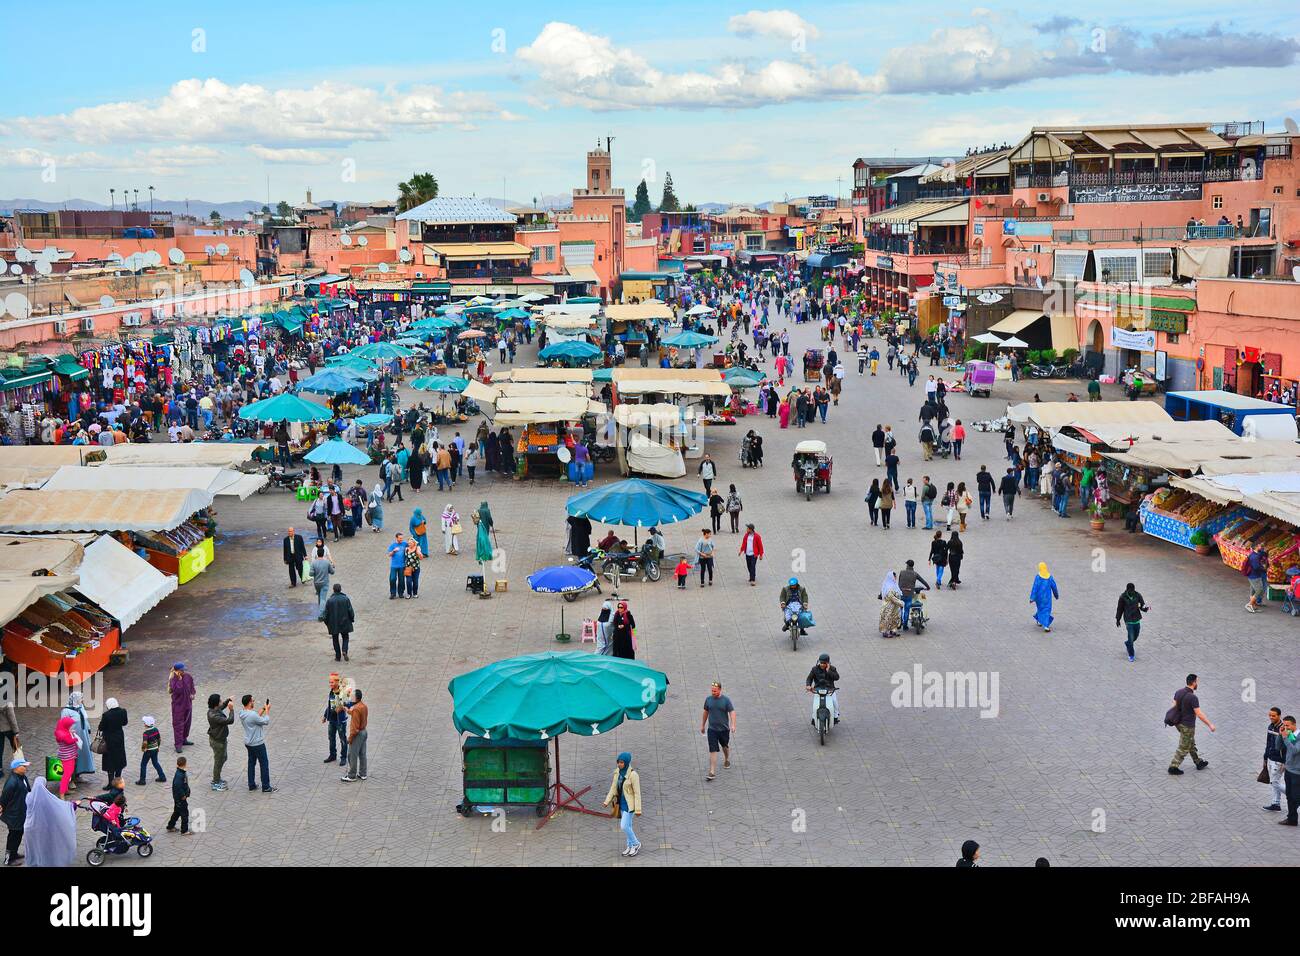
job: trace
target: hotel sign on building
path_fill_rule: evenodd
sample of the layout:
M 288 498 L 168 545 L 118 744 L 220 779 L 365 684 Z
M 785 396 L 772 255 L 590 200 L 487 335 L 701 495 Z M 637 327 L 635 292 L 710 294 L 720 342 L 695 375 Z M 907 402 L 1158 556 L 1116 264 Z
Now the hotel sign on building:
M 1199 200 L 1202 198 L 1202 186 L 1198 183 L 1171 183 L 1163 184 L 1106 185 L 1072 187 L 1071 191 L 1071 203 L 1086 204 Z

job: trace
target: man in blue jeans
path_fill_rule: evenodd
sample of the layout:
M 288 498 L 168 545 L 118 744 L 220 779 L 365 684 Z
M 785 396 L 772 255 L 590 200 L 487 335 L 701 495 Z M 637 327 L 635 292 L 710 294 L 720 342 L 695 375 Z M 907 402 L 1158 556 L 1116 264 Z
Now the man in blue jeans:
M 981 465 L 976 480 L 980 515 L 983 520 L 990 520 L 991 500 L 995 485 L 993 477 L 988 471 L 986 465 Z
M 389 576 L 390 594 L 390 600 L 405 596 L 406 581 L 404 572 L 405 566 L 405 552 L 406 548 L 403 533 L 397 532 L 393 541 L 388 548 L 388 554 L 390 558 Z
M 901 626 L 904 631 L 907 629 L 911 610 L 918 590 L 929 590 L 931 586 L 914 569 L 914 561 L 910 559 L 906 561 L 905 569 L 900 572 L 897 577 L 899 588 L 903 598 L 903 608 L 901 614 Z
M 924 529 L 928 530 L 933 529 L 933 504 L 937 496 L 937 488 L 931 483 L 930 476 L 926 475 L 922 478 L 921 499 L 921 504 L 925 520 Z
M 268 755 L 265 743 L 265 729 L 270 721 L 269 713 L 270 705 L 269 698 L 260 710 L 254 710 L 252 694 L 245 694 L 241 699 L 242 708 L 239 718 L 244 734 L 246 750 L 248 755 L 247 771 L 248 789 L 252 791 L 258 789 L 254 771 L 260 767 L 261 789 L 265 794 L 275 792 L 278 788 L 271 786 L 270 780 Z

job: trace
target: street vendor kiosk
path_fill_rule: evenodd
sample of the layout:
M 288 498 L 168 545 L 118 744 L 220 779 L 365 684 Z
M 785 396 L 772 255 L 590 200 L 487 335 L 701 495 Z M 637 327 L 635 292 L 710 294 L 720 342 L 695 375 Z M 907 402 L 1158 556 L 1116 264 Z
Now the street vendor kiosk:
M 1198 391 L 1175 391 L 1166 394 L 1165 409 L 1174 418 L 1181 421 L 1209 420 L 1221 422 L 1238 435 L 1250 434 L 1256 438 L 1297 440 L 1296 407 L 1219 390 Z

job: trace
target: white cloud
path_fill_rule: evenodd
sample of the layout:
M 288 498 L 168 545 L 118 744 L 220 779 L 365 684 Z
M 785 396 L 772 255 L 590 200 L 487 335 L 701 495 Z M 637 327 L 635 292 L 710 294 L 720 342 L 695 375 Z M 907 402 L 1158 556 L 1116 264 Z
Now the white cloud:
M 763 11 L 753 10 L 744 14 L 732 16 L 728 22 L 728 30 L 740 36 L 762 35 L 788 39 L 801 38 L 816 39 L 821 35 L 817 27 L 794 12 L 787 10 L 777 10 Z
M 827 67 L 777 60 L 757 67 L 738 63 L 725 63 L 708 72 L 694 71 L 671 73 L 656 69 L 637 53 L 565 22 L 549 22 L 533 42 L 517 51 L 517 58 L 536 69 L 539 79 L 556 93 L 566 105 L 584 105 L 597 110 L 631 109 L 660 106 L 684 108 L 751 107 L 773 103 L 863 96 L 878 90 L 878 82 L 843 64 Z
M 331 162 L 331 157 L 321 151 L 301 148 L 271 148 L 256 144 L 252 144 L 248 148 L 253 155 L 268 163 L 277 164 L 316 165 L 324 165 Z
M 222 154 L 216 150 L 199 146 L 156 147 L 121 155 L 108 155 L 93 151 L 60 154 L 28 147 L 16 149 L 0 150 L 0 165 L 21 168 L 36 168 L 50 162 L 62 167 L 101 171 L 149 172 L 163 174 L 210 165 L 221 159 Z
M 277 144 L 344 144 L 361 140 L 385 140 L 398 127 L 428 130 L 497 112 L 490 99 L 478 94 L 446 93 L 435 87 L 420 86 L 398 91 L 323 82 L 309 88 L 273 89 L 251 84 L 229 85 L 219 79 L 192 79 L 178 81 L 161 98 L 100 104 L 50 116 L 21 117 L 7 121 L 0 133 L 46 140 L 65 139 L 88 143 L 175 141 L 195 143 L 252 142 Z

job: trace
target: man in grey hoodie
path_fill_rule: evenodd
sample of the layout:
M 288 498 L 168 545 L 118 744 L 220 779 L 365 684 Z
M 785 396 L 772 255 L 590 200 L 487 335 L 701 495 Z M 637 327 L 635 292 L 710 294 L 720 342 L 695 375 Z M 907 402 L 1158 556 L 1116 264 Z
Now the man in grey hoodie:
M 1287 817 L 1279 823 L 1289 826 L 1297 826 L 1300 807 L 1300 739 L 1297 735 L 1297 722 L 1294 716 L 1288 715 L 1283 718 L 1282 729 L 1278 739 L 1278 745 L 1283 758 L 1285 773 L 1285 792 L 1287 804 Z

